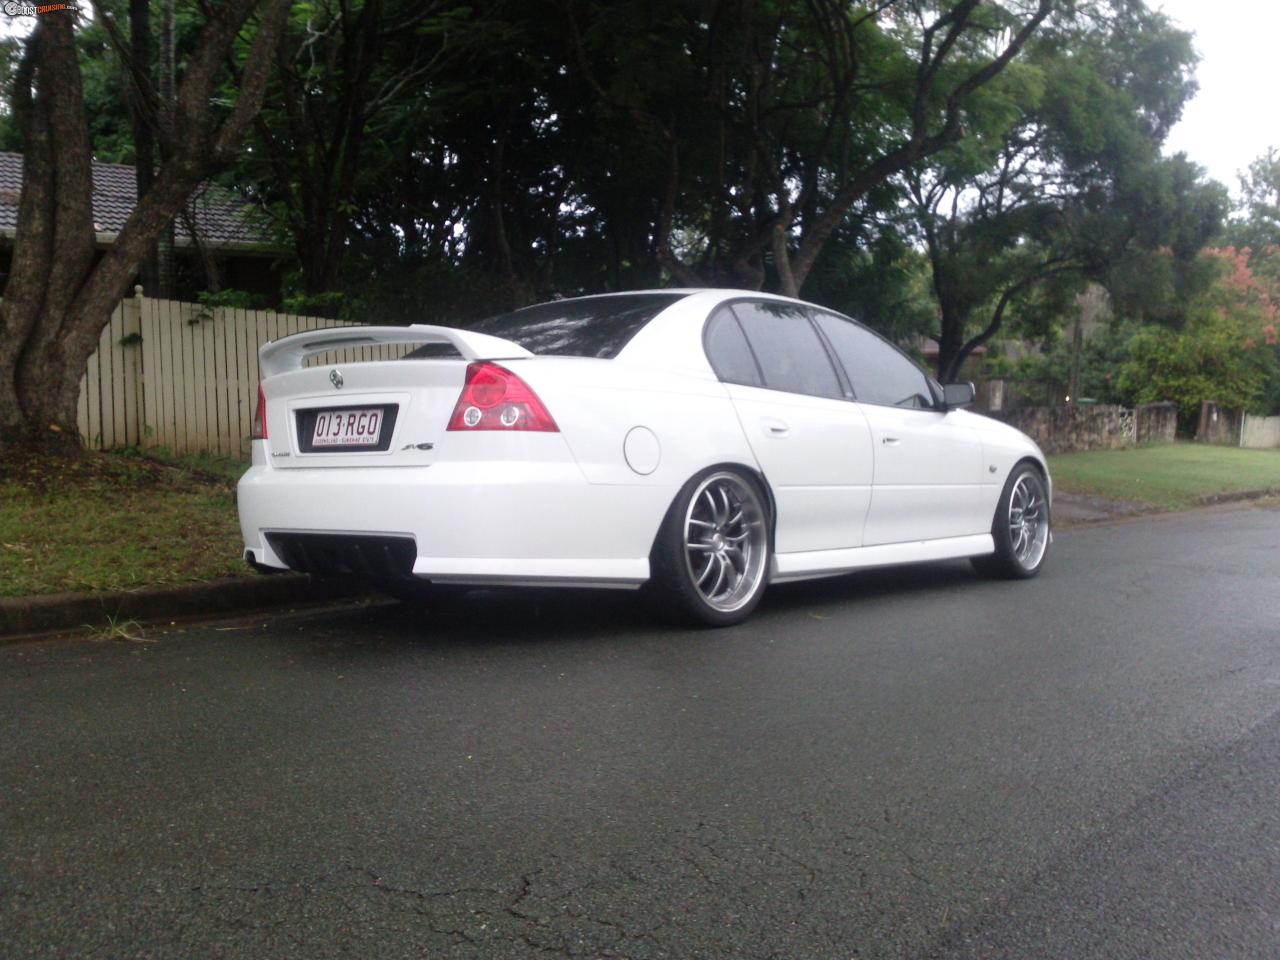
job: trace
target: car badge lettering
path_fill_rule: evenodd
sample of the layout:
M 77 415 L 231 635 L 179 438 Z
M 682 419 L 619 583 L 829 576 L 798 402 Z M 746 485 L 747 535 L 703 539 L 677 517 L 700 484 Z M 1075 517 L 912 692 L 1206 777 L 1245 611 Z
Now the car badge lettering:
M 344 383 L 344 379 L 342 373 L 336 369 L 330 370 L 329 379 L 335 389 L 341 389 Z

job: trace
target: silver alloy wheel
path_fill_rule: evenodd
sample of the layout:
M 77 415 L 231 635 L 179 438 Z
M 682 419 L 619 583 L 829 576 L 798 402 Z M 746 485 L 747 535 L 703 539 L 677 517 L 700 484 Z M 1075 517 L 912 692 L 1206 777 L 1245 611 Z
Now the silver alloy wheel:
M 1043 488 L 1036 476 L 1028 471 L 1018 478 L 1010 495 L 1008 523 L 1013 558 L 1023 569 L 1034 570 L 1041 562 L 1048 544 L 1049 534 L 1049 514 Z
M 759 590 L 767 573 L 768 541 L 764 507 L 756 487 L 735 472 L 719 472 L 706 477 L 693 493 L 685 516 L 684 535 L 686 566 L 693 585 L 704 602 L 716 611 L 730 613 L 744 606 Z

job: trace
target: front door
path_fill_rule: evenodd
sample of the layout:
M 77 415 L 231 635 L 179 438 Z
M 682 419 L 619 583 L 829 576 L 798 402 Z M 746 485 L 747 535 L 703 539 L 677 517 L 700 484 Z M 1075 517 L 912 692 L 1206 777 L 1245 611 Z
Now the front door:
M 925 373 L 901 351 L 872 331 L 836 314 L 815 310 L 814 319 L 844 368 L 854 394 L 870 428 L 874 456 L 873 491 L 863 537 L 864 546 L 964 536 L 988 532 L 991 517 L 981 517 L 983 467 L 980 437 L 953 414 L 940 409 Z
M 954 415 L 937 410 L 905 409 L 860 403 L 870 425 L 875 457 L 872 499 L 863 542 L 867 545 L 894 543 L 962 536 L 989 532 L 990 516 L 980 517 L 983 466 L 980 441 L 973 429 L 958 422 Z

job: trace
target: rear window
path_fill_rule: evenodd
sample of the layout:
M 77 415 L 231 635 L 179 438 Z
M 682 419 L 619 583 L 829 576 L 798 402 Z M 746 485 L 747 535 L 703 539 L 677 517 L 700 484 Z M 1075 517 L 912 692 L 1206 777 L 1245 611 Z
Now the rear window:
M 659 313 L 688 294 L 658 292 L 652 293 L 613 295 L 556 301 L 537 305 L 489 318 L 471 325 L 470 329 L 514 342 L 537 355 L 579 356 L 610 359 L 616 356 L 637 332 Z

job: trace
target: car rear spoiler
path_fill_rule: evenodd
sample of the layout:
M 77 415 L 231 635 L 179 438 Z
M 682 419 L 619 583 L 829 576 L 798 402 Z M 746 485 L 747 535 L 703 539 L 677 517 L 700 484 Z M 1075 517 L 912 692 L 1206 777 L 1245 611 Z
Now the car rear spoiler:
M 390 344 L 450 344 L 468 361 L 495 359 L 515 359 L 533 356 L 531 352 L 511 341 L 477 332 L 442 326 L 415 324 L 407 326 L 354 326 L 319 329 L 295 334 L 264 344 L 259 351 L 261 374 L 264 378 L 300 368 L 306 357 L 327 351 Z

